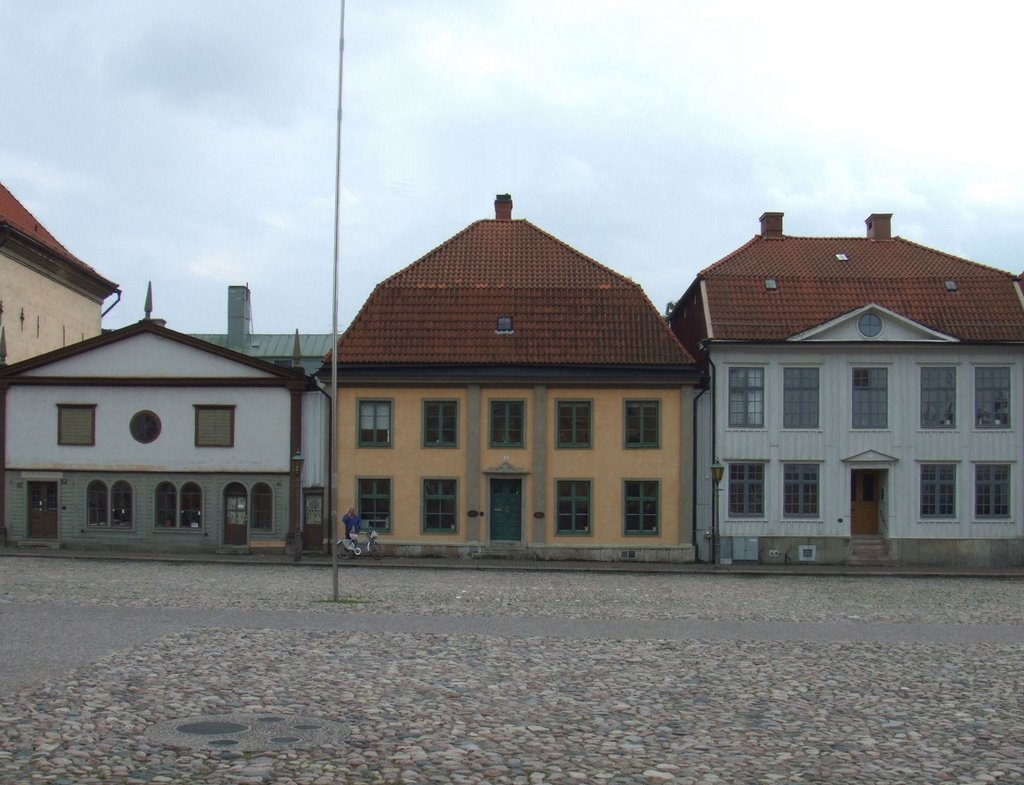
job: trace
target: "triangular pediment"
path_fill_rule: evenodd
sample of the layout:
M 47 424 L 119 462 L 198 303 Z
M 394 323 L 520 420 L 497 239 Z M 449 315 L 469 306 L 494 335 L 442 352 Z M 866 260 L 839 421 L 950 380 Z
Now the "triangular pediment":
M 517 475 L 530 474 L 527 468 L 517 466 L 510 464 L 507 458 L 501 464 L 485 469 L 483 473 L 490 475 L 496 474 L 499 475 Z
M 884 463 L 889 464 L 897 462 L 898 459 L 894 457 L 875 450 L 868 450 L 845 458 L 844 457 L 843 462 L 849 464 L 875 464 Z
M 873 303 L 843 314 L 790 337 L 789 341 L 859 341 L 867 343 L 888 342 L 958 342 L 955 338 L 927 327 L 890 309 Z
M 271 363 L 220 347 L 168 329 L 161 325 L 143 321 L 3 368 L 0 375 L 25 378 L 44 378 L 123 379 L 130 380 L 178 378 L 232 379 L 299 380 L 305 376 L 292 369 L 279 368 Z

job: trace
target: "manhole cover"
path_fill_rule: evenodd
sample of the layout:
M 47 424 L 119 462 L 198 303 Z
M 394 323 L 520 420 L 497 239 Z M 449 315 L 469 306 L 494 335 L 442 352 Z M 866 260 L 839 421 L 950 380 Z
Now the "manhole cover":
M 234 714 L 198 716 L 165 721 L 151 726 L 145 735 L 150 739 L 170 747 L 192 749 L 229 749 L 247 752 L 256 752 L 295 747 L 320 746 L 326 744 L 338 745 L 350 733 L 344 724 L 306 715 L 286 716 L 238 713 Z

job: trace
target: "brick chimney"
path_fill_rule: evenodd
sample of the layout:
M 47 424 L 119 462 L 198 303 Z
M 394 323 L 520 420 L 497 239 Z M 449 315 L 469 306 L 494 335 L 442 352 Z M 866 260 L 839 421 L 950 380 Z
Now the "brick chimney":
M 780 212 L 764 212 L 760 218 L 761 236 L 767 239 L 781 239 L 783 236 L 783 219 L 784 213 Z
M 511 220 L 512 210 L 513 204 L 511 194 L 497 194 L 494 203 L 495 211 L 495 218 L 498 220 Z
M 891 213 L 885 214 L 873 213 L 865 221 L 867 229 L 867 238 L 874 240 L 891 240 Z

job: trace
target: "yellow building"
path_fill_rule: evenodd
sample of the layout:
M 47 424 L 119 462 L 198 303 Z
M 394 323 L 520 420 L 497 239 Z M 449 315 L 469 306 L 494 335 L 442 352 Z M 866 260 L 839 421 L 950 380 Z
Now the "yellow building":
M 511 197 L 498 195 L 494 219 L 478 221 L 409 266 L 379 284 L 338 343 L 338 510 L 356 506 L 363 520 L 375 522 L 388 554 L 457 556 L 518 555 L 546 559 L 693 561 L 692 401 L 699 374 L 693 362 L 639 286 L 522 219 L 511 219 Z
M 108 296 L 119 293 L 118 287 L 69 252 L 4 186 L 0 183 L 0 326 L 3 338 L 0 362 L 13 363 L 99 335 L 101 331 L 102 304 Z

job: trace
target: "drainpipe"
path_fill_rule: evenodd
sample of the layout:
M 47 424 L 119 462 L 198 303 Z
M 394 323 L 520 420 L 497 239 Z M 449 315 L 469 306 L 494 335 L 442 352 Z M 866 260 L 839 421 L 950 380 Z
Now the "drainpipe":
M 709 385 L 704 387 L 693 400 L 692 421 L 691 433 L 694 435 L 691 453 L 692 457 L 691 463 L 692 485 L 694 492 L 691 501 L 693 525 L 691 539 L 696 553 L 698 550 L 698 540 L 696 523 L 698 519 L 697 498 L 696 490 L 699 486 L 698 467 L 697 457 L 699 445 L 696 436 L 698 432 L 698 401 L 709 390 Z
M 707 358 L 709 366 L 711 369 L 709 388 L 712 394 L 711 403 L 711 455 L 712 461 L 717 460 L 717 409 L 716 405 L 717 399 L 716 393 L 717 375 L 717 370 L 711 356 L 711 352 L 707 350 Z M 712 516 L 714 516 L 717 508 L 717 499 L 712 499 Z M 718 524 L 714 519 L 711 522 L 712 531 L 714 532 Z M 713 563 L 715 558 L 714 549 L 714 544 L 712 541 L 712 551 L 711 558 Z M 713 495 L 719 492 L 717 485 L 713 489 Z
M 116 300 L 107 308 L 101 313 L 101 319 L 107 315 L 115 306 L 119 304 L 123 293 L 119 289 L 114 292 L 116 295 Z

